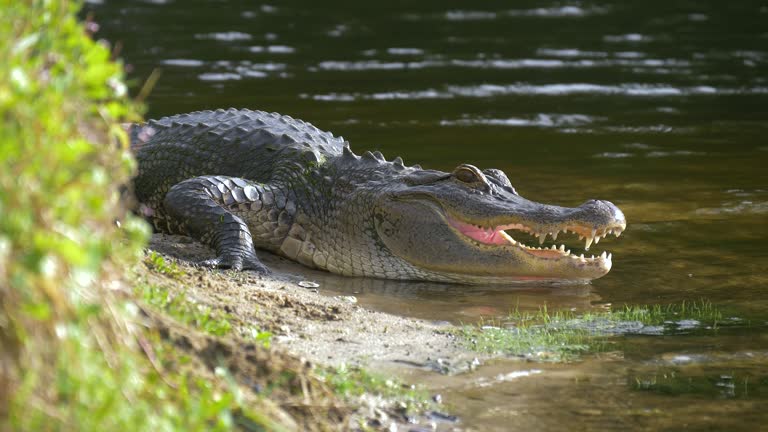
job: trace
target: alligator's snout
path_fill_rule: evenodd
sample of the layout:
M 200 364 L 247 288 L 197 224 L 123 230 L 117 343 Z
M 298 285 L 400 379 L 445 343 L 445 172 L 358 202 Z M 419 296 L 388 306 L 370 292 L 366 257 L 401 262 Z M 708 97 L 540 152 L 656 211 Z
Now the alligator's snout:
M 602 225 L 611 225 L 611 228 L 621 228 L 621 230 L 626 229 L 626 220 L 622 211 L 610 201 L 594 199 L 591 199 L 577 207 L 578 211 L 578 217 L 584 223 L 592 222 L 595 226 L 594 228 L 597 229 Z
M 590 199 L 578 207 L 585 209 L 590 213 L 609 214 L 617 223 L 622 221 L 626 224 L 625 218 L 623 212 L 615 205 L 611 202 L 606 200 Z

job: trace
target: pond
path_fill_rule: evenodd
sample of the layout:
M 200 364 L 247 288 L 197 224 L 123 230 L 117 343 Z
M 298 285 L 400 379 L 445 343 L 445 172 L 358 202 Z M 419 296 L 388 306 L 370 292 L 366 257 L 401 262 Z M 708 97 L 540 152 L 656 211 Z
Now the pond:
M 380 310 L 432 320 L 469 323 L 503 317 L 512 310 L 564 309 L 580 313 L 620 306 L 709 300 L 734 324 L 720 329 L 698 328 L 669 335 L 621 335 L 620 350 L 565 364 L 504 361 L 483 367 L 474 375 L 425 377 L 468 426 L 477 430 L 596 430 L 628 429 L 667 430 L 759 430 L 768 418 L 768 329 L 768 57 L 768 3 L 761 1 L 521 1 L 319 2 L 292 0 L 271 3 L 160 0 L 132 1 L 90 0 L 84 8 L 102 26 L 98 36 L 117 42 L 137 88 L 156 70 L 160 77 L 147 98 L 150 118 L 203 109 L 242 107 L 286 113 L 347 138 L 356 152 L 379 150 L 388 158 L 402 156 L 406 162 L 449 171 L 461 162 L 504 170 L 521 195 L 537 201 L 572 206 L 591 198 L 609 199 L 624 211 L 629 226 L 620 239 L 610 238 L 599 245 L 613 253 L 613 269 L 605 278 L 580 286 L 474 287 L 342 278 L 312 274 L 322 285 L 358 297 L 360 304 Z

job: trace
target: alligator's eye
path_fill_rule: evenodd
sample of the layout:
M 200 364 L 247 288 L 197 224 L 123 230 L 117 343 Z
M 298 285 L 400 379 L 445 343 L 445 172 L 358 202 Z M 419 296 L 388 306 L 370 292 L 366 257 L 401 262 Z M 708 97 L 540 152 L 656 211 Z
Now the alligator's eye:
M 483 189 L 487 189 L 489 185 L 485 176 L 479 169 L 472 165 L 466 164 L 461 164 L 452 173 L 455 178 L 459 181 L 475 187 L 479 187 Z
M 480 180 L 476 173 L 469 169 L 464 167 L 461 167 L 454 172 L 454 176 L 459 180 L 466 183 L 474 183 L 480 181 Z

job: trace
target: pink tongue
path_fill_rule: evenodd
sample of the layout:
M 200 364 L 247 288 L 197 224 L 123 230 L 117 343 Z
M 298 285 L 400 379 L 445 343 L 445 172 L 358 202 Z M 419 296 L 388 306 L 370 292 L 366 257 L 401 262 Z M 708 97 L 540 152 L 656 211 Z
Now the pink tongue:
M 482 243 L 489 244 L 494 244 L 498 245 L 509 244 L 508 240 L 499 233 L 501 232 L 489 228 L 485 229 L 469 224 L 464 223 L 460 221 L 449 219 L 449 222 L 463 234 Z

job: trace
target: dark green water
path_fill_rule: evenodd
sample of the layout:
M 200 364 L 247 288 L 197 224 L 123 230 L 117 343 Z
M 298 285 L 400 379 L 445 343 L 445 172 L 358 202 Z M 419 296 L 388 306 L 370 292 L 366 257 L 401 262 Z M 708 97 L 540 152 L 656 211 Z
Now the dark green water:
M 714 332 L 658 337 L 627 337 L 623 353 L 562 366 L 513 363 L 490 366 L 474 377 L 430 378 L 462 417 L 464 425 L 479 430 L 600 430 L 623 429 L 672 430 L 759 430 L 768 418 L 768 330 L 768 173 L 768 1 L 505 2 L 500 1 L 338 2 L 287 1 L 274 3 L 158 0 L 141 2 L 103 0 L 85 5 L 103 27 L 99 35 L 119 43 L 137 86 L 156 68 L 163 72 L 149 98 L 150 118 L 193 110 L 234 106 L 276 111 L 307 120 L 348 139 L 356 151 L 379 149 L 389 158 L 400 155 L 408 162 L 448 170 L 461 162 L 504 169 L 523 197 L 564 205 L 576 205 L 590 198 L 610 199 L 624 210 L 630 226 L 620 239 L 607 239 L 595 249 L 612 251 L 614 268 L 607 276 L 586 286 L 553 288 L 463 287 L 350 279 L 312 274 L 321 284 L 358 297 L 362 305 L 429 319 L 472 322 L 483 316 L 501 316 L 514 307 L 536 310 L 540 305 L 583 311 L 612 305 L 666 303 L 705 298 L 752 325 Z M 509 379 L 495 379 L 516 370 L 541 372 Z M 480 385 L 484 373 L 493 385 Z

